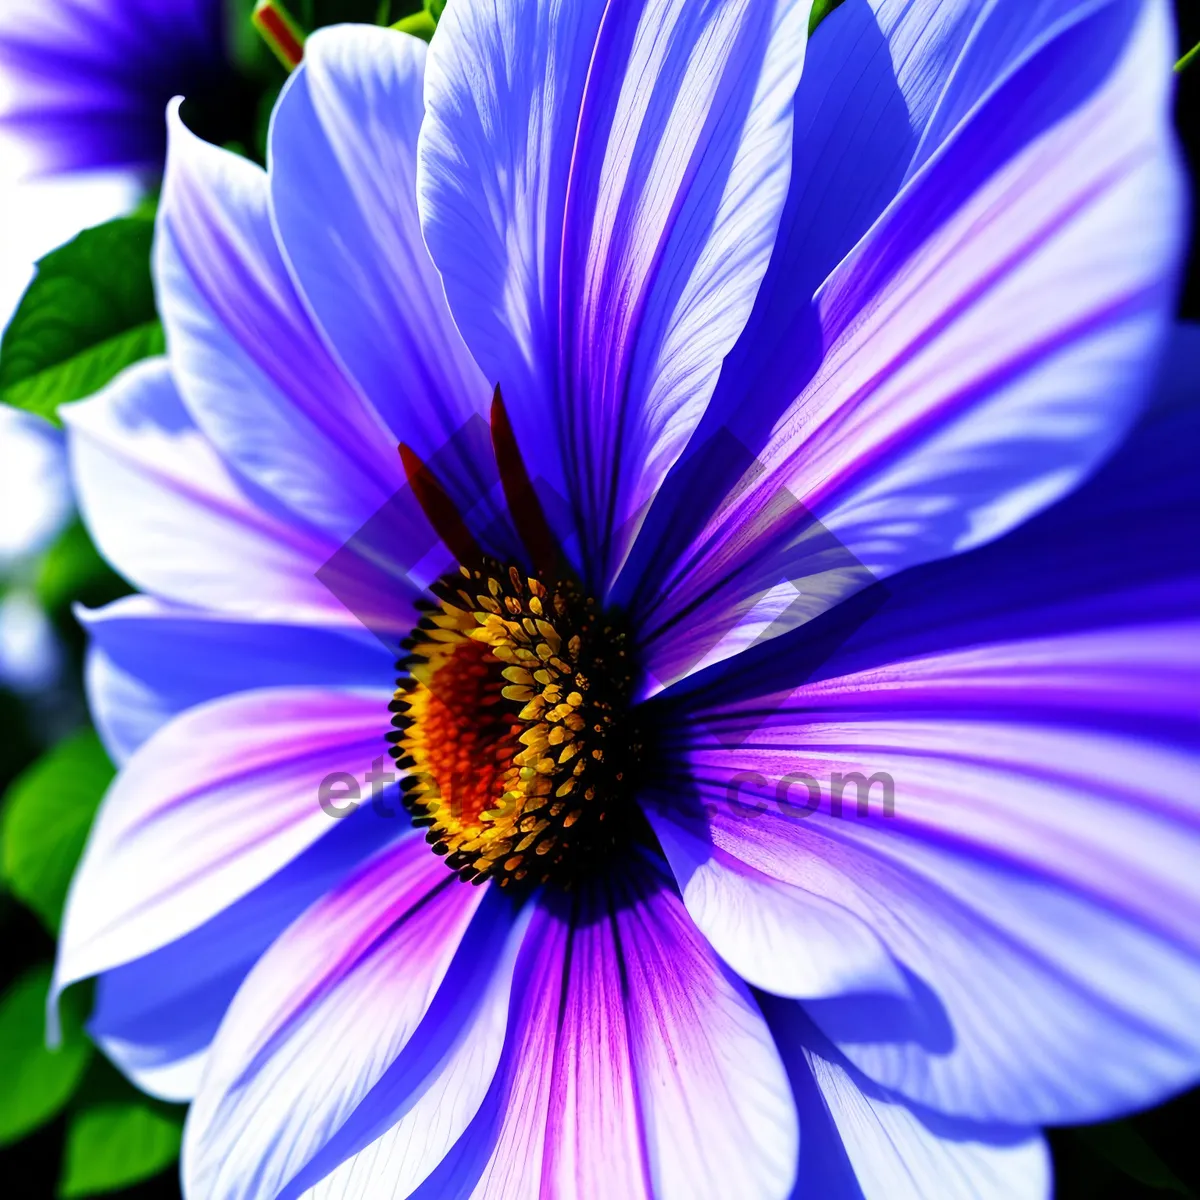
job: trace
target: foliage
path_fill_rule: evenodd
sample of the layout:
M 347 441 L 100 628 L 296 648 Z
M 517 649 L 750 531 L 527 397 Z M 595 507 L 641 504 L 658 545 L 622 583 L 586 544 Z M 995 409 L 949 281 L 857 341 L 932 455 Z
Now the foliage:
M 128 364 L 164 350 L 163 330 L 156 314 L 150 268 L 153 221 L 133 215 L 82 231 L 75 239 L 44 256 L 0 342 L 0 400 L 56 421 L 60 404 L 86 397 L 101 388 Z
M 1122 1176 L 1147 1188 L 1192 1198 L 1196 1194 L 1184 1185 L 1130 1121 L 1116 1121 L 1096 1125 L 1080 1127 L 1074 1130 L 1075 1137 L 1086 1146 L 1091 1153 L 1108 1162 Z
M 94 732 L 88 729 L 58 744 L 10 785 L 3 803 L 2 875 L 12 893 L 35 911 L 52 932 L 58 928 L 68 887 L 97 807 L 113 775 L 113 767 Z
M 58 614 L 74 602 L 94 607 L 107 603 L 130 590 L 127 584 L 116 574 L 99 553 L 81 522 L 76 521 L 69 524 L 45 552 L 38 566 L 35 583 L 37 599 L 46 612 Z
M 813 34 L 821 22 L 836 8 L 841 4 L 844 0 L 814 0 L 810 15 L 809 30 L 809 36 Z
M 0 1091 L 0 1146 L 21 1138 L 55 1116 L 67 1104 L 83 1076 L 91 1054 L 91 1045 L 82 1034 L 77 1010 L 70 1003 L 63 1003 L 63 1037 L 58 1049 L 50 1050 L 45 1043 L 46 1007 L 51 975 L 48 965 L 27 970 L 0 998 L 0 1078 L 5 1082 Z
M 108 1192 L 140 1182 L 165 1170 L 179 1155 L 183 1122 L 177 1114 L 145 1100 L 133 1099 L 125 1101 L 109 1101 L 81 1108 L 69 1117 L 63 1167 L 57 1195 L 65 1200 Z

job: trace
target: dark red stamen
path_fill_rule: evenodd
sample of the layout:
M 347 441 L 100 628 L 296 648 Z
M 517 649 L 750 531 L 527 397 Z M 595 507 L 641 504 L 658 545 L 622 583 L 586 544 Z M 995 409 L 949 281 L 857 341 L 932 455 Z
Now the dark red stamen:
M 501 390 L 497 384 L 491 409 L 491 432 L 495 456 L 506 500 L 515 525 L 535 568 L 551 578 L 559 568 L 558 545 L 527 471 L 502 399 Z
M 453 501 L 429 468 L 409 446 L 400 443 L 399 452 L 408 483 L 430 524 L 459 564 L 472 564 L 483 558 L 480 550 Z

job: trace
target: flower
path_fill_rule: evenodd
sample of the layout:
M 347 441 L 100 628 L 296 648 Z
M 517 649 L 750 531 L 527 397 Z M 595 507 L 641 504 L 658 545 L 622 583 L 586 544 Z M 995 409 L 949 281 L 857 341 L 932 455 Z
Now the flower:
M 0 409 L 0 514 L 0 573 L 8 573 L 14 566 L 44 550 L 70 518 L 72 508 L 64 442 L 61 432 L 36 415 L 6 407 Z
M 65 445 L 61 432 L 36 415 L 0 406 L 0 685 L 17 691 L 36 692 L 46 689 L 55 679 L 60 668 L 61 652 L 51 624 L 29 587 L 30 564 L 62 530 L 72 513 Z
M 226 53 L 223 0 L 6 0 L 0 22 L 0 84 L 3 88 L 0 125 L 15 138 L 37 172 L 53 172 L 105 168 L 161 168 L 165 147 L 162 120 L 163 107 L 176 93 L 194 94 L 223 84 Z
M 1044 1196 L 1050 1185 L 1038 1124 L 1098 1119 L 1157 1099 L 1197 1078 L 1197 812 L 1191 780 L 1200 563 L 1177 528 L 1195 473 L 1175 468 L 1197 417 L 1169 397 L 1142 414 L 1169 322 L 1180 237 L 1180 186 L 1167 117 L 1171 30 L 1160 0 L 1076 6 L 846 0 L 805 45 L 807 2 L 453 2 L 430 48 L 394 32 L 343 26 L 314 35 L 272 118 L 269 173 L 193 137 L 174 114 L 155 260 L 169 351 L 66 413 L 81 507 L 100 548 L 143 593 L 88 615 L 92 709 L 121 770 L 93 829 L 65 914 L 56 987 L 98 975 L 92 1033 L 131 1077 L 158 1094 L 191 1099 L 182 1172 L 192 1200 L 309 1196 Z M 866 815 L 833 788 L 861 774 Z

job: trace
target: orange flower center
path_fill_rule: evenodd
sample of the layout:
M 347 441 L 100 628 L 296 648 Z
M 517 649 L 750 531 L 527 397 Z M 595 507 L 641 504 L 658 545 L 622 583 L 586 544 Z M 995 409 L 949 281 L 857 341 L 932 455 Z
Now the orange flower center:
M 572 580 L 546 585 L 542 580 L 486 560 L 479 568 L 446 577 L 432 589 L 439 602 L 426 613 L 404 646 L 409 652 L 393 703 L 393 756 L 408 773 L 402 784 L 414 823 L 428 828 L 427 839 L 465 881 L 495 878 L 501 887 L 553 883 L 567 887 L 581 872 L 605 860 L 628 836 L 632 806 L 630 782 L 641 748 L 628 711 L 632 682 L 627 633 L 619 619 L 605 616 Z

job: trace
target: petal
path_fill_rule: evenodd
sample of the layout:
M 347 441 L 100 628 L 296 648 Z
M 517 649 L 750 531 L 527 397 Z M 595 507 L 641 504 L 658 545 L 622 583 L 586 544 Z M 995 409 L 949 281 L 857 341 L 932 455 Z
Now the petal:
M 729 426 L 698 450 L 693 467 L 663 489 L 662 508 L 636 564 L 653 678 L 663 683 L 805 622 L 875 578 L 989 541 L 1068 491 L 1113 448 L 1141 402 L 1170 312 L 1179 246 L 1180 189 L 1167 103 L 1171 34 L 1162 4 L 1114 0 L 1053 28 L 946 137 L 781 339 L 748 334 L 726 371 L 732 392 L 712 409 Z M 787 375 L 774 383 L 751 366 Z M 722 478 L 735 486 L 723 503 Z
M 416 1196 L 458 1197 L 502 1195 L 513 1200 L 544 1195 L 588 1195 L 597 1192 L 600 1179 L 613 1194 L 649 1200 L 648 1168 L 636 1109 L 627 1007 L 622 994 L 619 956 L 607 907 L 590 894 L 580 901 L 580 923 L 551 903 L 533 914 L 517 965 L 503 1058 L 479 1115 Z
M 127 762 L 110 789 L 94 825 L 68 897 L 56 969 L 59 987 L 146 955 L 192 931 L 272 876 L 331 828 L 320 788 L 329 775 L 344 772 L 359 781 L 385 762 L 386 706 L 390 693 L 281 688 L 242 693 L 189 710 L 164 727 Z
M 1092 7 L 1077 0 L 1050 0 L 1035 4 L 996 4 L 983 0 L 869 0 L 839 5 L 821 24 L 821 35 L 811 43 L 797 95 L 791 184 L 772 262 L 747 329 L 747 347 L 767 336 L 782 337 L 810 305 L 820 284 L 879 218 L 904 184 L 943 145 L 974 107 L 1048 38 Z M 788 369 L 777 353 L 768 367 L 773 371 Z
M 458 324 L 481 367 L 504 388 L 519 441 L 548 485 L 572 503 L 590 566 L 600 574 L 622 554 L 629 527 L 681 449 L 709 399 L 721 361 L 742 328 L 768 261 L 788 183 L 792 96 L 802 67 L 808 0 L 722 0 L 706 5 L 660 0 L 637 6 L 521 0 L 505 6 L 459 2 L 446 13 L 430 51 L 426 90 L 428 114 L 420 134 L 418 192 L 423 228 Z
M 491 896 L 475 919 L 421 1026 L 369 1096 L 279 1195 L 279 1200 L 329 1200 L 363 1196 L 386 1178 L 394 1196 L 406 1195 L 431 1173 L 475 1115 L 490 1084 L 503 1047 L 515 959 L 528 923 L 529 909 L 513 920 L 509 907 L 497 896 Z
M 660 1200 L 740 1195 L 748 1198 L 786 1195 L 794 1179 L 798 1140 L 796 1121 L 777 1051 L 758 1008 L 742 984 L 722 970 L 672 890 L 659 884 L 617 915 L 617 929 L 625 959 L 630 994 L 638 999 L 632 1010 L 633 1053 L 654 1194 Z
M 399 1155 L 396 1169 L 416 1182 L 438 1160 L 438 1140 L 448 1146 L 472 1114 L 488 1084 L 488 1044 L 502 1040 L 486 996 L 490 976 L 499 977 L 503 1003 L 507 932 L 513 916 L 507 900 L 461 883 L 414 832 L 380 854 L 292 926 L 271 948 L 247 979 L 221 1027 L 185 1133 L 183 1168 L 186 1191 L 218 1200 L 299 1194 L 289 1183 L 366 1107 L 369 1116 L 380 1117 L 381 1094 L 399 1103 L 399 1111 L 383 1110 L 409 1135 L 390 1144 Z M 465 1045 L 474 1055 L 474 1079 L 452 1060 Z M 473 1001 L 453 1029 L 446 1024 L 463 994 Z M 450 1075 L 465 1094 L 458 1097 L 442 1087 L 447 1055 Z M 443 1103 L 441 1125 L 431 1119 L 438 1100 Z M 333 1194 L 362 1194 L 354 1189 Z
M 805 1020 L 798 1006 L 768 999 L 764 1006 L 788 1070 L 804 1132 L 797 1187 L 790 1200 L 922 1200 L 935 1195 L 941 1200 L 1047 1200 L 1051 1193 L 1051 1165 L 1044 1139 L 1030 1131 L 994 1126 L 980 1126 L 930 1113 L 920 1113 L 856 1073 Z
M 851 992 L 892 993 L 905 998 L 909 992 L 899 968 L 866 922 L 846 908 L 819 895 L 766 876 L 729 856 L 670 816 L 670 804 L 658 803 L 646 811 L 679 886 L 690 916 L 722 958 L 748 983 L 779 995 L 813 998 Z
M 315 576 L 337 545 L 257 505 L 241 481 L 232 475 L 184 410 L 164 359 L 136 364 L 94 398 L 64 408 L 74 481 L 82 512 L 99 549 L 118 571 L 138 587 L 169 599 L 267 618 L 344 625 L 353 619 Z
M 870 915 L 872 929 L 907 973 L 912 998 L 891 1000 L 881 993 L 806 1002 L 812 1016 L 866 1074 L 926 1105 L 983 1120 L 1047 1123 L 1090 1121 L 1155 1101 L 1189 1083 L 1200 1069 L 1200 1049 L 1184 998 L 1198 986 L 1197 902 L 1191 865 L 1200 849 L 1199 824 L 1153 811 L 1154 792 L 1106 782 L 1152 768 L 1162 789 L 1188 778 L 1187 764 L 1136 744 L 1116 747 L 1103 736 L 1039 736 L 1012 724 L 948 717 L 938 721 L 809 721 L 757 733 L 746 747 L 693 756 L 696 772 L 719 778 L 756 773 L 773 783 L 800 770 L 821 781 L 827 807 L 801 824 L 768 811 L 751 822 L 722 812 L 711 817 L 710 837 L 720 849 L 762 873 Z M 828 810 L 835 772 L 865 778 L 884 772 L 896 780 L 896 815 Z
M 783 1069 L 761 1014 L 744 986 L 715 959 L 689 920 L 678 899 L 649 866 L 631 870 L 609 893 L 601 884 L 574 900 L 547 896 L 534 916 L 517 965 L 508 1038 L 491 1090 L 474 1122 L 416 1196 L 433 1198 L 610 1194 L 671 1200 L 678 1198 L 786 1196 L 794 1180 L 797 1132 Z
M 772 259 L 746 331 L 749 339 L 763 340 L 768 331 L 781 335 L 808 308 L 818 287 L 893 200 L 911 169 L 916 153 L 948 87 L 959 77 L 965 48 L 981 40 L 979 25 L 988 16 L 1045 29 L 1052 21 L 1047 5 L 990 5 L 984 0 L 858 0 L 840 4 L 822 20 L 819 35 L 811 38 L 795 100 L 792 170 L 787 198 Z M 988 40 L 1000 58 L 1013 49 L 1019 31 L 988 29 Z M 775 354 L 771 367 L 782 367 L 787 355 Z M 987 83 L 1002 74 L 998 68 Z
M 171 1101 L 189 1100 L 196 1094 L 207 1057 L 207 1049 L 237 989 L 256 960 L 296 917 L 379 847 L 397 837 L 397 823 L 366 806 L 333 827 L 268 880 L 189 933 L 151 953 L 99 975 L 88 1031 L 109 1056 L 141 1089 Z
M 392 443 L 402 439 L 426 460 L 443 449 L 470 420 L 487 415 L 493 388 L 473 361 L 452 319 L 441 282 L 423 240 L 416 205 L 416 148 L 424 110 L 422 97 L 426 44 L 416 37 L 368 26 L 344 25 L 319 31 L 306 41 L 304 62 L 289 80 L 273 116 L 270 138 L 270 199 L 284 249 L 307 300 L 336 351 L 392 433 Z M 476 498 L 495 484 L 495 470 L 489 454 L 453 464 L 448 482 L 473 482 Z
M 720 850 L 761 872 L 870 915 L 871 927 L 907 972 L 914 996 L 906 1003 L 881 997 L 807 1003 L 816 1021 L 867 1075 L 925 1104 L 973 1118 L 1034 1124 L 1094 1120 L 1152 1102 L 1192 1081 L 1200 1069 L 1200 1043 L 1183 999 L 1200 986 L 1200 898 L 1193 864 L 1200 849 L 1200 814 L 1191 785 L 1200 738 L 1193 701 L 1200 679 L 1200 549 L 1180 524 L 1200 509 L 1200 484 L 1187 465 L 1200 423 L 1200 408 L 1158 405 L 1116 460 L 1080 492 L 987 549 L 896 576 L 884 604 L 813 671 L 804 630 L 711 672 L 672 719 L 692 736 L 685 763 L 710 809 L 708 836 Z M 810 813 L 780 807 L 784 780 L 812 777 L 821 803 Z M 727 803 L 724 791 L 733 780 L 760 811 Z M 847 801 L 874 778 L 865 811 Z M 835 771 L 849 787 L 834 808 Z
M 860 597 L 837 607 L 813 629 L 817 653 L 811 653 L 809 631 L 795 631 L 782 642 L 760 645 L 741 657 L 708 670 L 672 690 L 670 697 L 713 710 L 727 701 L 788 694 L 800 680 L 829 678 L 927 653 L 966 649 L 998 640 L 1031 639 L 1194 617 L 1194 586 L 1200 571 L 1200 549 L 1193 538 L 1180 535 L 1200 509 L 1200 482 L 1190 468 L 1190 447 L 1200 435 L 1199 371 L 1200 327 L 1183 323 L 1173 330 L 1151 405 L 1116 455 L 1083 487 L 992 546 L 893 577 L 869 605 Z M 842 609 L 864 609 L 849 620 L 838 619 Z
M 122 762 L 165 723 L 188 708 L 232 693 L 258 688 L 292 685 L 323 685 L 353 687 L 388 687 L 395 676 L 392 657 L 380 642 L 361 629 L 337 629 L 239 619 L 226 614 L 165 603 L 148 596 L 136 595 L 121 599 L 101 609 L 76 611 L 90 638 L 87 673 L 89 707 L 105 745 L 116 761 Z
M 393 653 L 414 622 L 413 602 L 428 579 L 443 570 L 445 555 L 408 487 L 403 488 L 342 546 L 279 507 L 226 465 L 183 407 L 165 359 L 137 363 L 94 398 L 62 408 L 70 431 L 69 443 L 74 480 L 84 518 L 104 556 L 131 582 L 165 600 L 215 609 L 252 620 L 372 631 Z
M 181 123 L 176 102 L 168 114 L 171 143 L 157 227 L 155 262 L 159 296 L 173 369 L 183 399 L 198 426 L 237 470 L 306 519 L 314 521 L 339 542 L 353 534 L 404 483 L 394 441 L 331 358 L 289 278 L 272 230 L 267 175 L 246 159 L 200 140 Z

